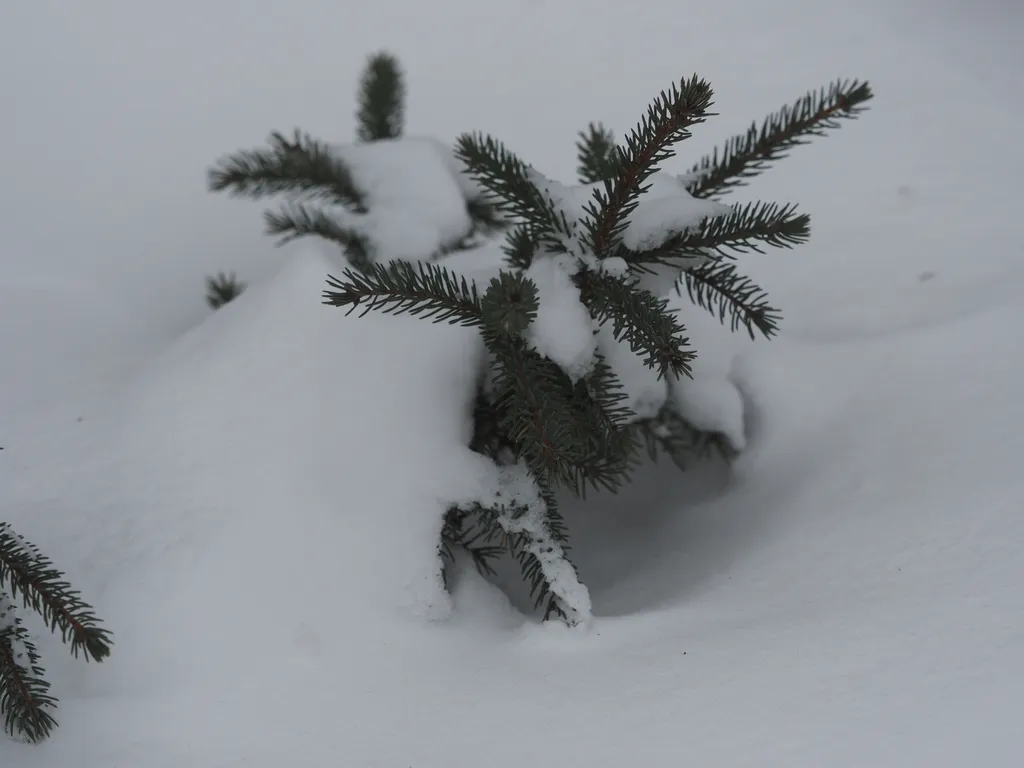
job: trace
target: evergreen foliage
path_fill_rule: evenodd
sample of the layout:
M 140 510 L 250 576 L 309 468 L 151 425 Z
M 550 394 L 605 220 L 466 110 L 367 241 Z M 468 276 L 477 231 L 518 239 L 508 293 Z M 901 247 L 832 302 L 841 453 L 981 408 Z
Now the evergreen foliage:
M 725 436 L 695 430 L 682 416 L 671 393 L 686 384 L 695 355 L 682 323 L 657 285 L 671 286 L 734 330 L 772 338 L 782 317 L 763 290 L 737 269 L 737 257 L 769 248 L 790 248 L 809 239 L 809 217 L 789 204 L 754 202 L 730 206 L 707 202 L 741 185 L 795 147 L 857 115 L 871 95 L 868 85 L 844 80 L 802 98 L 702 160 L 686 176 L 671 176 L 661 169 L 680 143 L 711 115 L 713 93 L 708 83 L 694 75 L 661 92 L 620 146 L 604 126 L 592 123 L 576 142 L 580 187 L 570 189 L 549 181 L 497 139 L 476 132 L 461 135 L 454 154 L 487 196 L 471 204 L 477 233 L 505 232 L 506 268 L 480 287 L 444 265 L 445 250 L 420 263 L 350 258 L 350 267 L 328 280 L 322 301 L 349 311 L 400 313 L 477 329 L 488 353 L 473 405 L 474 427 L 470 448 L 493 459 L 501 480 L 493 497 L 449 508 L 438 541 L 446 579 L 456 548 L 466 551 L 483 575 L 493 575 L 493 561 L 508 554 L 517 562 L 542 614 L 571 624 L 586 620 L 590 601 L 577 579 L 555 494 L 561 489 L 583 496 L 589 488 L 616 490 L 627 481 L 643 454 L 669 456 L 680 468 L 709 451 L 729 457 L 735 452 Z M 252 195 L 289 190 L 308 200 L 333 199 L 355 211 L 359 203 L 339 159 L 304 137 L 305 155 L 278 142 L 269 153 L 237 154 L 211 171 L 211 187 Z M 577 302 L 595 344 L 582 368 L 542 352 L 537 342 L 541 315 L 551 303 Z M 634 414 L 618 374 L 597 341 L 602 333 L 640 357 L 664 386 L 665 399 L 653 417 Z M 363 79 L 359 138 L 372 141 L 397 134 L 394 102 L 380 95 L 385 82 L 399 82 L 397 63 L 372 63 Z M 341 243 L 351 253 L 363 248 L 326 215 L 304 208 L 271 231 L 314 234 Z M 641 235 L 634 227 L 654 209 L 676 217 Z M 552 298 L 542 278 L 554 269 L 568 288 Z M 644 207 L 656 181 L 676 195 Z M 691 221 L 685 213 L 696 203 L 708 212 Z M 450 249 L 467 246 L 473 232 Z M 582 188 L 586 201 L 573 196 Z
M 356 270 L 367 271 L 375 261 L 374 243 L 353 224 L 370 211 L 370 203 L 354 179 L 352 171 L 335 147 L 296 129 L 288 136 L 280 132 L 272 132 L 266 146 L 238 152 L 220 159 L 207 173 L 209 190 L 254 199 L 283 196 L 285 200 L 278 209 L 265 211 L 265 232 L 278 238 L 280 245 L 302 237 L 314 236 L 336 243 Z M 360 79 L 356 135 L 358 142 L 367 143 L 399 139 L 403 136 L 405 92 L 403 73 L 395 57 L 385 52 L 370 56 Z M 491 206 L 479 200 L 467 200 L 466 205 L 472 227 L 459 238 L 442 246 L 440 255 L 471 247 L 477 236 L 493 234 L 505 226 Z
M 393 55 L 383 52 L 370 57 L 362 76 L 359 93 L 359 107 L 357 113 L 357 136 L 360 141 L 367 142 L 401 137 L 404 126 L 404 102 L 405 98 L 404 77 L 398 61 Z
M 759 127 L 754 122 L 746 133 L 732 137 L 721 149 L 705 157 L 691 169 L 693 179 L 689 186 L 690 193 L 696 197 L 710 197 L 724 194 L 747 183 L 749 178 L 758 175 L 769 167 L 771 163 L 787 156 L 792 148 L 808 143 L 812 137 L 825 135 L 828 130 L 839 128 L 841 119 L 854 119 L 866 109 L 865 103 L 873 96 L 869 85 L 858 81 L 840 79 L 816 91 L 809 92 L 791 104 L 782 106 L 778 111 L 766 117 Z
M 551 492 L 562 486 L 581 496 L 588 486 L 614 490 L 627 481 L 642 449 L 655 459 L 663 451 L 682 468 L 696 455 L 712 451 L 729 456 L 733 450 L 722 436 L 698 432 L 688 425 L 668 398 L 656 417 L 639 420 L 628 409 L 615 373 L 600 357 L 588 377 L 580 381 L 530 347 L 526 334 L 538 311 L 537 288 L 526 273 L 537 258 L 568 259 L 579 297 L 598 326 L 609 322 L 616 340 L 625 343 L 673 387 L 687 375 L 694 355 L 681 324 L 664 299 L 641 287 L 639 277 L 658 268 L 672 268 L 693 301 L 736 328 L 773 336 L 781 314 L 768 303 L 766 293 L 735 269 L 736 255 L 769 247 L 789 248 L 807 240 L 810 219 L 790 205 L 757 202 L 734 207 L 731 212 L 673 232 L 655 247 L 637 251 L 626 246 L 624 234 L 653 173 L 674 154 L 674 147 L 709 116 L 712 92 L 707 82 L 693 76 L 659 95 L 621 148 L 603 126 L 592 124 L 577 142 L 580 182 L 595 185 L 583 220 L 573 220 L 538 180 L 532 168 L 492 137 L 471 133 L 458 138 L 456 154 L 492 196 L 494 206 L 515 224 L 507 239 L 508 270 L 493 279 L 483 294 L 438 264 L 414 269 L 397 261 L 376 270 L 372 285 L 351 270 L 329 281 L 324 302 L 342 307 L 401 312 L 479 328 L 490 355 L 489 385 L 478 394 L 474 448 L 505 464 L 523 464 L 544 493 L 545 517 L 554 542 L 568 555 L 565 531 Z M 835 126 L 838 117 L 851 117 L 871 93 L 866 85 L 839 84 L 816 101 L 809 97 L 767 119 L 757 141 L 730 141 L 727 150 L 701 162 L 689 187 L 705 197 L 737 185 L 806 137 Z M 531 549 L 531 531 L 519 531 L 513 541 L 501 525 L 499 509 L 479 505 L 450 509 L 442 533 L 442 555 L 450 560 L 453 546 L 466 548 L 482 573 L 489 573 L 503 546 L 515 556 L 546 617 L 556 615 L 572 623 L 564 599 Z M 603 268 L 612 259 L 622 259 L 629 268 L 625 274 Z
M 245 289 L 245 283 L 237 279 L 233 273 L 218 273 L 217 275 L 207 278 L 206 283 L 207 287 L 206 300 L 211 309 L 218 309 L 240 295 Z
M 48 558 L 12 530 L 8 523 L 0 521 L 0 712 L 4 719 L 4 728 L 11 735 L 34 743 L 45 739 L 57 725 L 53 712 L 57 705 L 40 663 L 39 653 L 20 615 L 22 608 L 38 614 L 54 633 L 59 633 L 73 655 L 100 662 L 109 655 L 111 648 L 111 633 L 102 627 L 93 610 L 71 586 Z
M 616 177 L 619 151 L 614 139 L 614 134 L 599 123 L 591 123 L 586 131 L 580 132 L 577 143 L 578 175 L 581 183 L 588 184 L 595 183 Z

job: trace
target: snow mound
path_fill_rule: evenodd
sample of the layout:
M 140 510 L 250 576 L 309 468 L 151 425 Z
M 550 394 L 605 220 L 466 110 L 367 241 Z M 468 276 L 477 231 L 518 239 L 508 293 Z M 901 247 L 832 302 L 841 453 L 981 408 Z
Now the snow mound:
M 15 476 L 5 489 L 27 500 L 21 514 L 40 513 L 25 528 L 48 532 L 36 537 L 72 574 L 87 571 L 99 604 L 115 607 L 106 617 L 122 641 L 103 674 L 121 669 L 133 687 L 201 681 L 207 675 L 249 674 L 262 658 L 301 656 L 301 634 L 326 638 L 357 631 L 348 617 L 443 618 L 450 612 L 449 597 L 441 585 L 437 548 L 442 515 L 449 502 L 478 497 L 492 482 L 493 467 L 466 448 L 471 432 L 469 409 L 481 350 L 474 331 L 377 313 L 361 318 L 318 303 L 329 264 L 315 255 L 298 256 L 272 282 L 252 288 L 184 337 L 112 398 L 94 427 L 104 435 L 82 443 L 89 471 L 60 489 L 66 501 L 41 507 L 39 485 L 20 486 Z M 204 648 L 202 654 L 181 654 L 182 647 Z

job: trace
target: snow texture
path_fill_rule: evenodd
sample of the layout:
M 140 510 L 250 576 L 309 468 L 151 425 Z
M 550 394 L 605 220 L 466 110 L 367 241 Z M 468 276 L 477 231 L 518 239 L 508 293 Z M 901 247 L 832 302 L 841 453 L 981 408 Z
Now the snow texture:
M 648 188 L 641 196 L 637 206 L 627 219 L 628 224 L 623 233 L 623 245 L 633 250 L 642 251 L 660 247 L 671 237 L 699 225 L 706 219 L 728 215 L 734 209 L 730 206 L 710 200 L 695 198 L 685 188 L 685 179 L 659 170 L 647 180 Z M 695 260 L 693 266 L 697 266 L 700 260 Z
M 537 258 L 523 274 L 536 285 L 539 305 L 537 316 L 528 328 L 526 334 L 528 341 L 535 350 L 558 364 L 572 380 L 576 381 L 587 375 L 593 368 L 597 346 L 595 335 L 595 323 L 580 298 L 580 294 L 562 260 L 548 256 Z
M 625 404 L 633 411 L 638 419 L 650 418 L 656 415 L 666 401 L 668 394 L 666 380 L 659 378 L 657 370 L 645 364 L 642 356 L 634 352 L 627 343 L 616 341 L 611 323 L 606 323 L 599 330 L 597 335 L 599 350 L 619 380 L 628 399 Z
M 369 237 L 374 246 L 377 260 L 403 259 L 412 261 L 431 258 L 443 246 L 456 242 L 470 231 L 471 223 L 466 204 L 469 195 L 478 196 L 471 181 L 460 172 L 449 148 L 434 140 L 407 137 L 364 143 L 341 145 L 334 148 L 351 170 L 355 184 L 365 195 L 368 213 L 360 216 L 339 210 L 339 218 Z
M 639 199 L 635 208 L 627 217 L 622 239 L 624 246 L 634 250 L 647 250 L 661 246 L 673 235 L 679 234 L 709 218 L 726 215 L 733 211 L 731 206 L 709 200 L 694 198 L 685 188 L 685 179 L 660 170 L 653 173 L 646 182 L 648 189 Z M 582 222 L 589 217 L 587 209 L 595 204 L 594 192 L 604 188 L 604 183 L 568 185 L 548 178 L 535 169 L 530 167 L 529 177 L 565 217 L 575 233 L 582 233 Z M 581 256 L 578 248 L 570 248 L 570 253 Z M 692 266 L 698 265 L 703 259 L 694 259 Z
M 733 333 L 712 314 L 691 303 L 685 291 L 670 297 L 669 307 L 676 311 L 685 328 L 690 345 L 697 353 L 696 359 L 691 362 L 690 376 L 674 381 L 669 389 L 670 395 L 684 419 L 697 429 L 723 434 L 738 451 L 746 447 L 746 404 L 737 383 L 734 368 L 738 359 L 755 345 L 745 333 Z
M 255 2 L 244 19 L 224 2 L 8 3 L 0 29 L 0 71 L 21 73 L 4 84 L 0 292 L 0 516 L 54 560 L 115 633 L 113 656 L 101 665 L 77 663 L 31 614 L 23 616 L 61 703 L 59 731 L 40 747 L 0 740 L 0 765 L 21 768 L 366 766 L 541 765 L 809 768 L 1021 766 L 1019 714 L 1024 708 L 1024 516 L 1021 324 L 1024 320 L 1019 122 L 1020 13 L 995 2 L 737 3 L 735 7 L 574 0 L 537 4 L 394 0 L 367 7 L 353 26 L 337 4 Z M 203 193 L 203 169 L 227 148 L 250 145 L 269 127 L 297 123 L 317 135 L 345 134 L 345 100 L 370 40 L 384 40 L 411 67 L 409 124 L 443 139 L 482 126 L 561 179 L 575 173 L 570 137 L 590 119 L 629 127 L 657 89 L 694 69 L 714 82 L 717 116 L 695 131 L 667 172 L 681 172 L 723 140 L 836 72 L 871 79 L 880 96 L 867 116 L 802 148 L 734 197 L 798 202 L 814 217 L 811 243 L 793 251 L 749 255 L 741 264 L 786 314 L 781 336 L 767 344 L 722 331 L 708 313 L 683 314 L 697 351 L 693 380 L 731 384 L 742 396 L 745 450 L 734 467 L 644 467 L 624 492 L 561 505 L 594 619 L 584 633 L 539 626 L 518 612 L 524 602 L 463 569 L 450 599 L 437 582 L 436 531 L 447 504 L 488 494 L 495 472 L 464 448 L 471 427 L 467 406 L 481 349 L 473 331 L 376 314 L 361 318 L 318 304 L 329 263 L 298 246 L 282 253 L 261 232 L 252 208 Z M 441 190 L 430 232 L 385 233 L 413 252 L 454 231 L 457 179 Z M 253 287 L 213 316 L 202 305 L 203 276 L 233 269 Z M 692 409 L 736 427 L 737 408 L 691 390 Z M 450 257 L 491 269 L 493 248 Z M 619 55 L 640 40 L 645 57 Z
M 481 499 L 483 504 L 502 508 L 497 523 L 509 534 L 524 534 L 527 538 L 526 550 L 536 557 L 553 593 L 573 625 L 586 625 L 592 620 L 589 591 L 579 580 L 561 545 L 553 537 L 546 521 L 546 508 L 535 481 L 525 466 L 517 464 L 500 468 L 493 496 Z

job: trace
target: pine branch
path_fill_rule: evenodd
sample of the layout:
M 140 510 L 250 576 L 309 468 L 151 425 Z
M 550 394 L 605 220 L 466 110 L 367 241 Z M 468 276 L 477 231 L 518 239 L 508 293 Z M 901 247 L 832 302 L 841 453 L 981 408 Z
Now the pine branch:
M 641 252 L 634 252 L 620 249 L 617 254 L 621 256 L 632 266 L 678 263 L 680 259 L 689 261 L 696 257 L 732 257 L 735 253 L 752 252 L 763 253 L 762 246 L 789 248 L 808 241 L 810 217 L 806 214 L 796 214 L 794 205 L 757 202 L 735 207 L 730 215 L 706 218 L 698 225 L 670 238 L 657 248 Z
M 0 522 L 0 588 L 6 587 L 12 599 L 16 601 L 20 592 L 24 606 L 39 614 L 54 632 L 59 629 L 63 641 L 69 644 L 72 655 L 77 656 L 81 652 L 87 660 L 101 661 L 111 653 L 110 632 L 102 628 L 92 608 L 82 600 L 79 593 L 64 578 L 64 574 L 54 568 L 52 562 L 37 549 L 12 531 L 7 523 Z
M 544 621 L 556 616 L 570 626 L 590 620 L 591 614 L 589 596 L 579 582 L 577 570 L 569 557 L 566 526 L 558 509 L 554 494 L 539 478 L 529 474 L 531 491 L 523 498 L 521 473 L 529 471 L 522 465 L 506 467 L 503 471 L 519 489 L 513 488 L 499 493 L 500 501 L 493 506 L 474 505 L 475 511 L 492 538 L 500 541 L 520 567 L 523 579 L 529 585 L 536 609 L 544 606 Z
M 577 385 L 585 390 L 588 403 L 587 412 L 600 433 L 602 441 L 613 441 L 624 433 L 625 428 L 635 419 L 635 414 L 628 405 L 629 397 L 622 382 L 618 377 L 603 355 L 598 352 L 592 373 Z
M 781 320 L 781 313 L 769 304 L 767 293 L 747 277 L 738 274 L 735 264 L 727 262 L 713 262 L 683 273 L 683 277 L 676 285 L 676 290 L 681 293 L 681 285 L 685 285 L 688 296 L 695 304 L 717 316 L 723 324 L 728 316 L 732 332 L 744 327 L 753 340 L 757 329 L 767 338 L 773 337 L 778 331 L 778 325 Z
M 466 552 L 473 561 L 478 572 L 483 576 L 494 578 L 497 574 L 492 564 L 505 552 L 503 545 L 491 543 L 499 538 L 500 530 L 495 526 L 488 526 L 476 509 L 465 509 L 452 506 L 446 513 L 441 534 L 440 554 L 443 560 L 442 573 L 446 589 L 450 587 L 449 567 L 454 564 L 454 548 L 458 547 Z
M 811 137 L 824 135 L 830 130 L 840 127 L 842 119 L 854 119 L 867 108 L 862 105 L 873 97 L 869 84 L 854 80 L 837 80 L 827 87 L 806 95 L 765 118 L 759 130 L 755 122 L 745 134 L 732 137 L 721 149 L 703 158 L 691 171 L 695 178 L 689 186 L 690 193 L 696 197 L 704 198 L 723 194 L 748 183 L 748 179 L 768 169 L 771 163 L 787 156 L 794 147 L 809 143 Z
M 266 234 L 279 236 L 278 245 L 282 245 L 300 238 L 312 236 L 318 237 L 337 243 L 345 252 L 353 267 L 365 272 L 372 264 L 371 252 L 372 247 L 365 235 L 353 229 L 342 226 L 323 210 L 300 202 L 290 202 L 285 204 L 277 211 L 268 210 L 264 214 Z
M 544 576 L 544 570 L 539 560 L 524 548 L 523 553 L 518 559 L 525 579 L 530 584 L 536 607 L 544 606 L 543 620 L 547 621 L 554 617 L 558 617 L 566 623 L 571 623 L 571 618 L 563 603 L 554 592 L 553 586 Z M 568 529 L 559 509 L 554 491 L 541 479 L 535 478 L 544 507 L 546 528 L 551 538 L 561 549 L 565 560 L 576 574 L 576 569 L 570 557 L 571 549 L 569 545 Z M 535 574 L 539 574 L 541 579 L 537 580 Z
M 48 710 L 56 709 L 57 701 L 49 692 L 50 687 L 39 661 L 38 651 L 30 639 L 17 613 L 17 606 L 5 595 L 0 592 L 0 713 L 4 718 L 4 729 L 12 737 L 21 737 L 32 743 L 37 743 L 48 737 L 58 723 Z
M 497 210 L 531 226 L 534 237 L 556 250 L 564 250 L 563 239 L 572 235 L 573 227 L 559 208 L 530 178 L 530 168 L 500 142 L 489 136 L 474 133 L 461 135 L 456 142 L 455 155 L 466 165 L 468 174 L 490 193 L 490 202 Z
M 649 457 L 653 461 L 659 460 L 661 453 L 665 453 L 679 469 L 684 471 L 688 469 L 692 461 L 703 460 L 715 455 L 725 460 L 733 459 L 736 453 L 726 437 L 718 433 L 697 430 L 684 420 L 671 401 L 666 403 L 655 417 L 636 422 L 630 427 L 644 446 Z
M 704 121 L 711 105 L 712 90 L 709 84 L 695 75 L 689 80 L 682 80 L 679 86 L 673 85 L 669 92 L 662 92 L 649 107 L 646 115 L 626 139 L 626 147 L 620 151 L 619 172 L 614 178 L 605 182 L 604 189 L 595 190 L 593 200 L 587 207 L 586 235 L 588 244 L 599 258 L 607 257 L 620 242 L 629 216 L 636 208 L 640 196 L 647 188 L 646 181 L 656 170 L 658 165 L 674 155 L 674 145 L 690 136 L 689 128 Z
M 386 264 L 372 264 L 363 273 L 346 268 L 340 280 L 328 275 L 328 285 L 335 290 L 324 290 L 322 303 L 340 307 L 349 307 L 349 314 L 362 304 L 361 317 L 374 309 L 390 314 L 409 314 L 427 319 L 470 327 L 483 325 L 483 311 L 476 287 L 443 267 L 426 262 L 412 263 L 401 261 L 392 261 Z
M 594 489 L 615 492 L 628 482 L 637 465 L 637 452 L 638 444 L 629 424 L 635 419 L 635 414 L 627 404 L 629 398 L 621 382 L 603 356 L 598 355 L 592 374 L 576 384 L 574 403 L 574 419 L 588 426 L 593 454 L 605 457 L 604 466 L 605 470 L 589 479 Z M 585 498 L 586 486 L 580 488 L 580 498 Z
M 359 106 L 356 117 L 357 121 L 357 137 L 359 141 L 369 142 L 400 137 L 403 131 L 405 90 L 402 70 L 396 57 L 382 51 L 370 58 L 362 75 L 359 92 Z
M 268 140 L 270 147 L 243 151 L 223 158 L 208 172 L 208 185 L 211 191 L 228 191 L 231 195 L 258 198 L 285 193 L 311 198 L 324 199 L 343 206 L 356 213 L 366 213 L 366 206 L 347 165 L 324 143 L 296 129 L 291 140 L 275 131 Z
M 684 336 L 686 330 L 680 323 L 676 314 L 668 309 L 668 301 L 636 286 L 635 280 L 615 276 L 605 273 L 584 272 L 582 276 L 581 297 L 601 325 L 611 320 L 614 339 L 628 343 L 632 352 L 645 354 L 644 363 L 658 371 L 660 378 L 669 373 L 679 376 L 690 375 L 690 363 L 696 355 L 687 349 L 690 340 Z
M 488 288 L 480 302 L 482 322 L 490 334 L 506 337 L 516 337 L 522 334 L 536 318 L 539 308 L 539 298 L 536 284 L 521 273 L 502 271 L 499 275 L 491 280 Z
M 567 377 L 556 364 L 527 347 L 521 339 L 513 339 L 485 334 L 488 348 L 495 354 L 497 366 L 494 372 L 495 403 L 503 415 L 502 428 L 512 442 L 518 446 L 518 453 L 526 462 L 536 477 L 550 477 L 559 482 L 575 487 L 577 483 L 577 463 L 581 455 L 578 427 L 571 418 L 571 396 L 566 388 Z
M 497 463 L 502 463 L 502 456 L 511 456 L 515 455 L 516 447 L 502 427 L 502 412 L 480 386 L 477 390 L 473 408 L 473 418 L 474 430 L 469 446 L 472 451 L 489 457 Z
M 246 284 L 235 277 L 234 273 L 226 274 L 222 272 L 214 276 L 206 278 L 207 289 L 206 300 L 209 306 L 215 310 L 235 299 L 244 291 Z
M 624 457 L 609 450 L 612 446 L 600 442 L 601 431 L 583 417 L 579 400 L 580 394 L 558 365 L 525 345 L 522 340 L 498 337 L 485 332 L 485 342 L 496 358 L 494 377 L 495 404 L 502 416 L 501 430 L 517 448 L 516 452 L 537 479 L 553 486 L 565 486 L 581 497 L 588 484 L 596 488 L 616 489 L 622 482 L 625 462 Z
M 507 261 L 512 268 L 525 271 L 531 264 L 539 246 L 539 241 L 529 224 L 524 223 L 517 226 L 508 232 L 503 250 Z
M 614 134 L 599 123 L 591 123 L 586 130 L 580 132 L 576 143 L 578 163 L 578 175 L 581 184 L 590 184 L 615 178 L 619 171 L 619 163 L 622 156 L 614 140 Z

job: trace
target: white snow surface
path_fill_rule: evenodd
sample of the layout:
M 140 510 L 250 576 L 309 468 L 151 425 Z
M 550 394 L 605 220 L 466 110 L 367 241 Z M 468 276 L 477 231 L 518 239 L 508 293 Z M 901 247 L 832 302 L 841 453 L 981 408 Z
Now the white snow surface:
M 334 149 L 350 168 L 354 183 L 365 195 L 368 214 L 341 214 L 342 220 L 350 220 L 353 226 L 368 236 L 381 259 L 421 260 L 434 256 L 441 247 L 452 244 L 470 232 L 471 222 L 465 202 L 474 195 L 473 182 L 460 172 L 450 149 L 436 139 L 404 137 L 374 142 L 338 145 Z
M 538 258 L 523 272 L 537 287 L 538 308 L 537 315 L 526 331 L 527 340 L 535 350 L 558 364 L 569 377 L 575 381 L 585 376 L 593 369 L 598 344 L 594 334 L 596 324 L 580 297 L 580 290 L 572 283 L 572 275 L 564 263 L 570 259 L 544 256 Z
M 627 219 L 628 224 L 623 233 L 623 244 L 628 248 L 639 251 L 652 249 L 662 245 L 671 237 L 699 224 L 707 218 L 715 218 L 727 215 L 733 211 L 731 206 L 711 200 L 695 198 L 687 192 L 685 176 L 671 174 L 660 171 L 653 173 L 646 183 L 647 189 L 641 196 L 636 207 Z
M 0 739 L 0 767 L 135 768 L 325 766 L 700 766 L 777 768 L 1017 767 L 1024 761 L 1018 714 L 1024 707 L 1024 503 L 1021 325 L 1024 320 L 1019 124 L 1019 52 L 1007 43 L 996 67 L 984 65 L 996 0 L 966 12 L 949 2 L 737 3 L 735 8 L 605 0 L 503 3 L 380 1 L 349 25 L 337 2 L 256 3 L 243 18 L 234 3 L 32 2 L 5 8 L 0 34 L 4 102 L 0 280 L 0 516 L 54 559 L 115 632 L 114 655 L 100 666 L 76 661 L 27 614 L 61 705 L 59 731 L 40 747 Z M 793 155 L 733 197 L 797 202 L 813 216 L 812 242 L 798 250 L 745 256 L 742 266 L 769 290 L 786 317 L 780 339 L 752 342 L 684 314 L 708 381 L 729 382 L 739 395 L 747 448 L 734 468 L 645 468 L 626 492 L 565 505 L 576 561 L 595 616 L 586 632 L 528 622 L 504 595 L 465 569 L 449 602 L 439 585 L 432 545 L 446 503 L 487 495 L 494 473 L 463 448 L 470 427 L 465 405 L 480 347 L 471 331 L 400 317 L 350 315 L 317 302 L 330 263 L 302 247 L 281 253 L 261 236 L 258 209 L 203 194 L 203 169 L 220 154 L 290 123 L 332 138 L 353 108 L 348 94 L 365 52 L 388 44 L 410 69 L 409 124 L 420 135 L 487 129 L 560 179 L 573 176 L 572 136 L 591 119 L 626 131 L 659 88 L 696 69 L 716 87 L 716 116 L 680 149 L 679 173 L 712 146 L 836 72 L 871 79 L 879 95 L 869 114 Z M 244 296 L 211 316 L 202 309 L 202 276 L 227 268 L 254 282 Z M 495 250 L 453 256 L 488 273 Z M 692 406 L 726 415 L 736 408 L 707 400 Z

